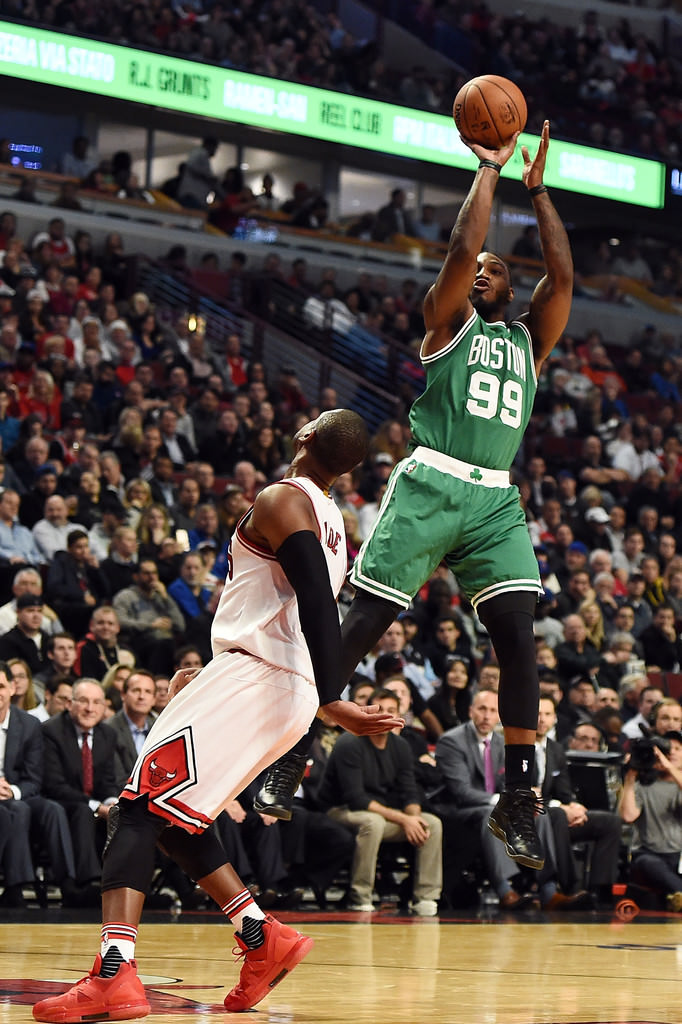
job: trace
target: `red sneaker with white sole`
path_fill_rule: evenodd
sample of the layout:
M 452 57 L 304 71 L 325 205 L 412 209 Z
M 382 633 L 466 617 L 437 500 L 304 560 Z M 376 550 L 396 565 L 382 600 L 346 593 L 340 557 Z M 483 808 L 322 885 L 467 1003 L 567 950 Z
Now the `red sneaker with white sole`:
M 81 1024 L 81 1022 L 129 1020 L 144 1017 L 151 1011 L 143 986 L 137 975 L 136 961 L 125 962 L 120 965 L 116 974 L 111 978 L 99 977 L 102 956 L 98 955 L 90 973 L 63 994 L 41 1000 L 33 1008 L 34 1020 L 51 1024 Z
M 313 945 L 312 939 L 266 915 L 263 926 L 264 943 L 256 949 L 250 949 L 242 941 L 238 932 L 235 936 L 240 951 L 237 956 L 245 956 L 238 983 L 224 999 L 225 1008 L 230 1012 L 238 1012 L 250 1009 L 262 1000 L 311 950 Z

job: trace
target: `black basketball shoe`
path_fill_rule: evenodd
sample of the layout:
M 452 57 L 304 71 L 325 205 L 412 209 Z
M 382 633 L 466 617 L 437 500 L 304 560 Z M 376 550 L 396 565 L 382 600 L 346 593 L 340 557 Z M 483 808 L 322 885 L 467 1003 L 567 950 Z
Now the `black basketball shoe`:
M 289 752 L 281 757 L 270 766 L 263 784 L 254 800 L 254 809 L 259 813 L 267 814 L 282 820 L 289 821 L 292 816 L 292 808 L 294 796 L 303 778 L 307 762 L 307 756 Z
M 544 852 L 535 827 L 535 817 L 537 813 L 544 813 L 543 803 L 532 790 L 519 788 L 503 792 L 489 819 L 489 828 L 497 838 L 504 842 L 507 854 L 518 863 L 529 868 L 540 869 L 544 866 Z

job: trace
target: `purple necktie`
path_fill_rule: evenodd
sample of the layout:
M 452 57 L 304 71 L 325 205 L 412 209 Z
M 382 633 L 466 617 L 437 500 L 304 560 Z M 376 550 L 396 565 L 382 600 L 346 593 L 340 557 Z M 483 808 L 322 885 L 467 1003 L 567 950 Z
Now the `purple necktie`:
M 495 793 L 495 775 L 493 765 L 491 746 L 491 737 L 485 737 L 484 742 L 484 765 L 485 787 L 487 793 Z

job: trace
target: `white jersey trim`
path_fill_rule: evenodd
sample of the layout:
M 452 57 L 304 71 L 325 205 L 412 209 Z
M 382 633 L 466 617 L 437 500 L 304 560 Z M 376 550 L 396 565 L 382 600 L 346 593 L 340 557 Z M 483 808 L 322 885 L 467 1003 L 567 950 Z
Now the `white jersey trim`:
M 529 351 L 529 358 L 532 375 L 536 387 L 538 382 L 534 356 L 533 344 L 531 335 L 526 324 L 518 319 L 511 322 L 510 327 L 516 325 L 522 329 L 527 339 Z
M 321 541 L 322 535 L 322 529 L 313 500 L 307 490 L 298 483 L 295 478 L 290 478 L 275 482 L 274 486 L 277 484 L 286 484 L 294 486 L 300 491 L 305 494 L 312 507 L 317 525 L 317 539 Z M 322 491 L 323 495 L 326 492 Z
M 276 556 L 270 549 L 263 547 L 251 540 L 246 536 L 241 528 L 253 510 L 253 505 L 241 518 L 237 524 L 236 529 L 240 542 L 252 553 L 267 559 L 277 561 Z M 287 479 L 285 480 L 277 481 L 270 485 L 284 484 L 293 485 L 307 497 L 313 510 L 317 526 L 317 538 L 320 542 L 322 535 L 322 530 L 315 506 L 310 495 L 305 488 L 296 483 L 295 479 Z
M 423 355 L 424 341 L 420 348 L 420 360 L 423 365 L 430 364 L 453 350 L 459 343 L 465 334 L 478 316 L 475 308 L 470 317 L 450 342 L 444 347 L 431 355 Z

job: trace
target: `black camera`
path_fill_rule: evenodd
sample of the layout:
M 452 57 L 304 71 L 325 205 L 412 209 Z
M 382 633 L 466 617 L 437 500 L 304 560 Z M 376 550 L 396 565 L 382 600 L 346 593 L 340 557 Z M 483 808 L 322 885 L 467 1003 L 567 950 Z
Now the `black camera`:
M 656 735 L 649 735 L 633 741 L 631 745 L 631 755 L 628 767 L 635 770 L 640 774 L 647 774 L 655 772 L 657 761 L 655 753 L 656 747 L 666 755 L 670 754 L 671 746 L 670 740 L 664 737 Z

